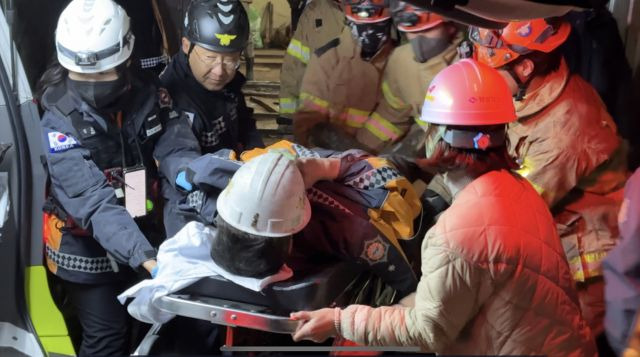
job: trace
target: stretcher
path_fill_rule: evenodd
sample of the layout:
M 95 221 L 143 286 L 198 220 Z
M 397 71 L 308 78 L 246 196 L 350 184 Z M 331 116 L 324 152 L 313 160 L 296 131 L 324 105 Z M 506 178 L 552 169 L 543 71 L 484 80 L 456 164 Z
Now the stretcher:
M 302 310 L 312 310 L 327 307 L 347 305 L 353 297 L 353 293 L 361 284 L 362 268 L 353 264 L 339 262 L 302 271 L 296 271 L 290 279 L 272 284 L 260 292 L 249 290 L 219 276 L 207 277 L 182 290 L 158 299 L 154 304 L 161 310 L 180 316 L 208 321 L 215 324 L 231 327 L 241 327 L 273 333 L 290 334 L 295 331 L 298 323 L 288 318 L 290 312 Z M 133 355 L 147 355 L 158 337 L 162 325 L 156 323 L 149 331 Z

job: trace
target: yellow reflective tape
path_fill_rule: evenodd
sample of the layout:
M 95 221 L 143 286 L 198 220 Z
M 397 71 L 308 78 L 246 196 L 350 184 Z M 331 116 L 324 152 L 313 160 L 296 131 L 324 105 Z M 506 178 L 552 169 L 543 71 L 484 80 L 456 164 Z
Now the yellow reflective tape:
M 329 102 L 325 100 L 305 92 L 301 92 L 300 97 L 301 100 L 305 100 L 310 101 L 317 105 L 328 108 L 329 104 Z
M 528 177 L 534 170 L 533 166 L 531 162 L 528 158 L 525 157 L 519 169 L 516 170 L 517 173 L 528 181 L 541 196 L 545 190 L 530 179 Z
M 418 117 L 419 118 L 414 118 L 414 122 L 425 131 L 428 129 L 429 125 L 429 123 L 422 120 Z
M 313 109 L 317 110 L 324 113 L 328 112 L 329 102 L 305 92 L 300 93 L 300 107 L 304 106 Z
M 569 265 L 572 271 L 574 280 L 579 281 L 583 281 L 586 279 L 602 275 L 602 270 L 601 261 L 607 256 L 607 252 L 599 251 L 601 252 L 596 252 L 584 254 L 574 257 L 569 261 Z
M 401 99 L 394 95 L 387 81 L 383 81 L 382 85 L 382 89 L 383 95 L 385 99 L 393 109 L 399 110 L 404 109 L 407 105 Z
M 289 97 L 285 97 L 287 98 L 280 98 L 279 105 L 279 112 L 282 114 L 290 114 L 294 113 L 297 109 L 298 105 L 298 101 L 297 98 Z
M 384 118 L 377 113 L 374 113 L 369 120 L 365 123 L 364 127 L 380 140 L 385 141 L 395 140 L 399 138 L 402 133 L 400 129 L 399 129 L 389 121 Z
M 287 53 L 293 57 L 298 59 L 305 64 L 309 63 L 310 55 L 310 51 L 309 47 L 305 46 L 298 40 L 292 39 L 289 44 L 287 48 Z
M 369 111 L 360 110 L 355 108 L 347 108 L 340 116 L 341 120 L 343 120 L 347 126 L 358 128 L 362 127 L 367 120 L 368 119 Z

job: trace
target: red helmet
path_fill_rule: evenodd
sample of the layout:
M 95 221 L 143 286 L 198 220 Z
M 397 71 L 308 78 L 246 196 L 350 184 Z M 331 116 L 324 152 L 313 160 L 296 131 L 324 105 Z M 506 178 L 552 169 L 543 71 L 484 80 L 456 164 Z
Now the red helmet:
M 520 56 L 535 51 L 549 53 L 561 45 L 568 38 L 571 28 L 568 22 L 562 21 L 554 25 L 541 18 L 532 20 L 511 22 L 502 30 L 481 29 L 476 27 L 470 27 L 469 37 L 474 43 L 474 55 L 478 60 L 495 68 L 500 67 L 514 60 Z
M 395 0 L 391 0 L 391 15 L 399 30 L 403 32 L 417 32 L 424 31 L 439 25 L 445 21 L 443 17 L 437 14 L 414 6 L 403 1 Z
M 394 21 L 399 30 L 405 32 L 418 32 L 430 29 L 444 22 L 445 21 L 443 17 L 439 15 L 414 6 L 403 1 L 395 0 L 391 0 L 391 13 Z
M 389 5 L 388 0 L 343 0 L 343 6 L 346 17 L 351 21 L 358 23 L 375 23 L 384 21 L 390 19 Z

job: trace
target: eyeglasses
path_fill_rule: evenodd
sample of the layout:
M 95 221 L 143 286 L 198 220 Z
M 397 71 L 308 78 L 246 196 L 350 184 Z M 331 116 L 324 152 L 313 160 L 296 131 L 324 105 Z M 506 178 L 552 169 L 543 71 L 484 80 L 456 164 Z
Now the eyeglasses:
M 521 55 L 525 55 L 533 51 L 525 46 L 507 43 L 503 41 L 501 31 L 488 29 L 480 29 L 476 27 L 469 27 L 469 39 L 478 45 L 492 49 L 499 49 L 505 47 L 514 52 Z M 545 28 L 535 40 L 534 43 L 542 43 L 554 34 L 556 30 L 551 25 L 547 25 Z
M 501 38 L 501 34 L 497 30 L 485 29 L 480 29 L 477 27 L 469 27 L 469 39 L 473 42 L 481 46 L 491 48 L 502 48 L 504 44 Z
M 221 57 L 214 57 L 200 54 L 195 48 L 192 52 L 196 53 L 196 55 L 201 62 L 209 67 L 214 68 L 221 65 L 224 71 L 229 72 L 235 71 L 239 68 L 240 64 L 240 59 L 226 58 L 222 59 Z

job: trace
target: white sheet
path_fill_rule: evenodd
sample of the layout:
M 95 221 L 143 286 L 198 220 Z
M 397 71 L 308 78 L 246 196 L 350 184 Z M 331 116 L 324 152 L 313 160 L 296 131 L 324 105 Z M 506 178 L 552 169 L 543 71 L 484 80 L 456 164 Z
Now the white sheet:
M 287 279 L 294 274 L 285 264 L 277 274 L 261 279 L 237 276 L 227 272 L 214 263 L 210 255 L 211 240 L 215 234 L 215 228 L 195 222 L 190 222 L 173 237 L 167 240 L 160 246 L 157 258 L 159 269 L 155 278 L 145 280 L 133 286 L 117 297 L 123 305 L 127 298 L 135 297 L 128 307 L 128 312 L 135 318 L 146 323 L 164 323 L 172 319 L 174 315 L 160 310 L 154 306 L 154 301 L 162 297 L 194 283 L 204 277 L 219 275 L 239 285 L 255 291 L 260 291 L 269 284 Z

